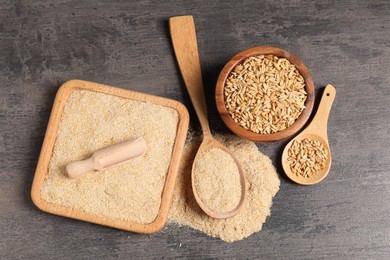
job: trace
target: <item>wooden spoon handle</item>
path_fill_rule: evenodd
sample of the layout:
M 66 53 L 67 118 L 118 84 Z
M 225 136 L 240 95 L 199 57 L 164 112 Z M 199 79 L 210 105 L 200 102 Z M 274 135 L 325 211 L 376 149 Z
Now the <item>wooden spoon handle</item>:
M 210 134 L 210 130 L 208 122 L 207 108 L 202 79 L 200 63 L 199 59 L 197 42 L 194 21 L 192 16 L 178 16 L 176 17 L 171 17 L 169 21 L 171 37 L 177 61 L 184 81 L 192 102 L 201 125 L 204 135 Z
M 318 109 L 315 116 L 310 124 L 307 128 L 309 132 L 315 133 L 327 139 L 327 127 L 329 115 L 332 105 L 336 95 L 336 90 L 332 85 L 328 84 L 324 90 Z

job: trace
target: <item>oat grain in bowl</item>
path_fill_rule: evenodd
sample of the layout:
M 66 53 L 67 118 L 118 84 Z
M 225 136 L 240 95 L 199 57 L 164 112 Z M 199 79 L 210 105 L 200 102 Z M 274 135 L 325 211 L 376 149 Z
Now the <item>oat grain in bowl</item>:
M 298 119 L 305 107 L 305 103 L 307 96 L 304 79 L 295 66 L 286 59 L 271 55 L 258 55 L 246 58 L 243 62 L 236 66 L 229 74 L 224 87 L 224 95 L 225 105 L 231 118 L 242 127 L 255 133 L 264 134 L 276 133 L 288 128 Z

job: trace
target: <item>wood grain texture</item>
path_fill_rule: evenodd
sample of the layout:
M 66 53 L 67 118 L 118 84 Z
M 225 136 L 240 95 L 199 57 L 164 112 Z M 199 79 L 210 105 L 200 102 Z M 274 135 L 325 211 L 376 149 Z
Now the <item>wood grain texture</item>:
M 211 133 L 209 126 L 207 109 L 206 98 L 205 98 L 203 82 L 199 57 L 194 20 L 192 16 L 178 16 L 169 18 L 169 25 L 172 42 L 174 50 L 181 74 L 195 110 L 204 135 L 209 137 Z
M 0 6 L 0 174 L 0 259 L 7 259 L 123 259 L 196 258 L 279 259 L 389 259 L 390 253 L 390 117 L 387 112 L 390 104 L 390 4 L 388 0 L 306 1 L 231 1 L 159 1 L 155 0 L 127 1 L 50 1 L 44 0 L 20 1 L 2 0 Z M 242 241 L 230 244 L 209 237 L 191 228 L 168 225 L 159 233 L 152 235 L 141 235 L 43 213 L 34 206 L 30 198 L 31 185 L 55 95 L 60 85 L 70 79 L 77 78 L 112 85 L 182 101 L 190 110 L 193 130 L 200 130 L 176 63 L 169 34 L 168 18 L 177 15 L 194 15 L 211 129 L 217 132 L 228 132 L 218 115 L 215 103 L 215 83 L 222 68 L 230 58 L 240 51 L 253 46 L 266 45 L 279 47 L 297 55 L 309 68 L 316 87 L 316 97 L 321 96 L 323 87 L 330 83 L 337 88 L 337 97 L 334 102 L 328 123 L 328 135 L 332 153 L 332 167 L 326 179 L 317 185 L 306 187 L 295 184 L 286 178 L 280 164 L 281 153 L 288 140 L 272 143 L 260 144 L 259 149 L 271 158 L 281 178 L 281 188 L 274 201 L 271 214 L 260 232 Z M 317 98 L 313 112 L 319 103 Z
M 222 119 L 226 125 L 231 131 L 240 136 L 256 142 L 271 142 L 283 140 L 296 134 L 307 122 L 312 112 L 314 101 L 314 93 L 315 89 L 312 77 L 308 69 L 300 59 L 293 54 L 285 50 L 270 46 L 259 46 L 251 48 L 242 51 L 229 60 L 223 68 L 216 82 L 216 105 Z M 225 105 L 225 101 L 224 88 L 228 77 L 233 69 L 249 57 L 260 55 L 269 55 L 269 54 L 286 59 L 295 66 L 305 80 L 305 89 L 307 94 L 307 98 L 305 102 L 305 108 L 299 117 L 291 126 L 284 130 L 279 132 L 268 134 L 259 134 L 244 128 L 237 124 L 230 115 Z

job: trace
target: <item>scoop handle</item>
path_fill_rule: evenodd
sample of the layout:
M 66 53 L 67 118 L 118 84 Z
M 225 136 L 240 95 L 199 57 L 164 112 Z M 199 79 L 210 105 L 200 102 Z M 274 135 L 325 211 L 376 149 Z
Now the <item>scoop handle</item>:
M 94 159 L 92 155 L 91 157 L 85 160 L 75 161 L 70 163 L 66 165 L 66 170 L 68 177 L 73 178 L 78 178 L 82 176 L 86 173 L 92 170 L 94 170 Z
M 210 130 L 208 121 L 207 108 L 201 71 L 195 27 L 193 16 L 178 16 L 169 18 L 170 32 L 174 50 L 179 67 L 184 81 L 194 107 L 202 128 L 204 135 L 210 134 Z
M 305 131 L 309 132 L 314 133 L 327 139 L 327 130 L 328 120 L 331 108 L 336 95 L 336 90 L 333 85 L 328 84 L 325 88 L 321 99 L 319 105 L 318 109 L 315 116 L 310 124 Z
M 103 170 L 115 166 L 119 165 L 142 155 L 146 152 L 146 144 L 145 140 L 141 136 L 139 138 L 120 143 L 97 151 L 93 153 L 91 157 L 85 160 L 78 161 L 72 162 L 66 165 L 66 172 L 70 178 L 76 178 L 80 177 L 89 171 L 94 170 Z

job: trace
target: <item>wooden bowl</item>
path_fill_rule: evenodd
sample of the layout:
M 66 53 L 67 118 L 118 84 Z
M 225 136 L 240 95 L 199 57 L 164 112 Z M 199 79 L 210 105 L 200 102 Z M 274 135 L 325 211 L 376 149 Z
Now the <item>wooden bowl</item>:
M 294 55 L 293 54 L 282 49 L 269 46 L 260 46 L 244 50 L 237 54 L 225 65 L 220 74 L 216 86 L 216 100 L 217 108 L 222 119 L 228 128 L 236 134 L 247 139 L 257 142 L 269 142 L 278 141 L 289 137 L 295 134 L 305 125 L 309 118 L 313 108 L 314 100 L 314 85 L 313 80 L 308 69 L 299 58 Z M 305 102 L 305 108 L 297 120 L 289 127 L 284 130 L 275 133 L 267 134 L 261 134 L 250 131 L 242 127 L 233 120 L 229 114 L 225 105 L 224 94 L 224 89 L 225 83 L 230 73 L 233 69 L 247 58 L 251 56 L 262 55 L 268 55 L 270 54 L 279 57 L 285 58 L 295 65 L 298 70 L 303 77 L 305 82 L 305 89 L 307 93 L 307 98 Z

